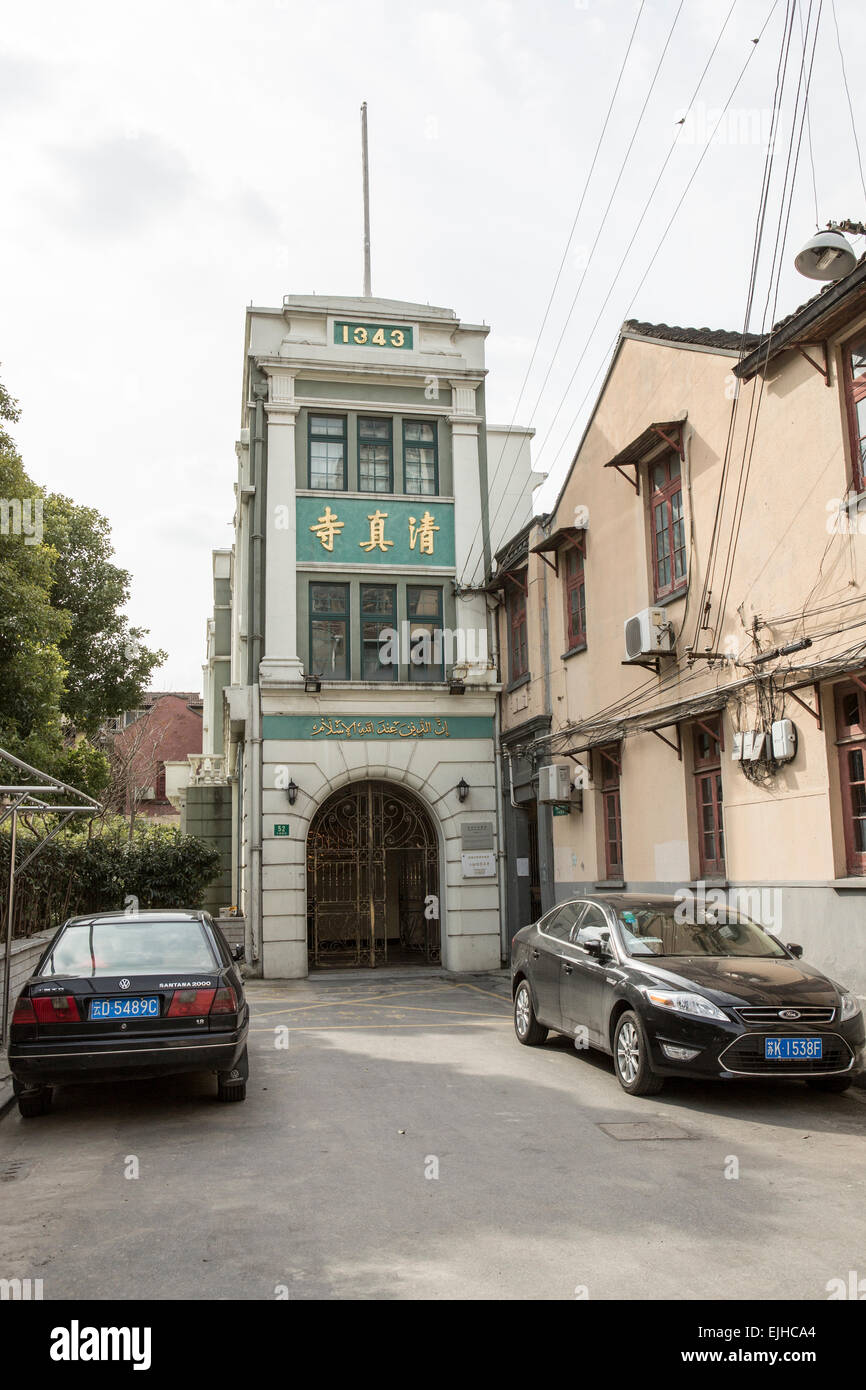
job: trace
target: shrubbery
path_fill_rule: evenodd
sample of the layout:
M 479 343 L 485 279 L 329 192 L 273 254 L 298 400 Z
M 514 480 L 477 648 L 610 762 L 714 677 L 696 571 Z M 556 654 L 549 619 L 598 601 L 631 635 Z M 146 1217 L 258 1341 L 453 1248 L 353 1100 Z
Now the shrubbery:
M 220 871 L 220 854 L 206 842 L 172 827 L 138 820 L 131 841 L 127 821 L 115 818 L 61 831 L 17 877 L 13 935 L 26 936 L 52 928 L 69 915 L 124 908 L 126 897 L 136 897 L 139 908 L 200 907 L 206 888 Z M 4 917 L 7 903 L 10 844 L 8 822 L 0 833 L 0 911 Z M 19 823 L 16 862 L 21 866 L 35 845 L 35 836 Z

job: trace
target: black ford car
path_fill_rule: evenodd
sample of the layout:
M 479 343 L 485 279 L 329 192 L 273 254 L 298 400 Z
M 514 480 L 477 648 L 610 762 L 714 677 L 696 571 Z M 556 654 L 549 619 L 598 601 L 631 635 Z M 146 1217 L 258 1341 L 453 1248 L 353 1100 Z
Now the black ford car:
M 230 949 L 218 926 L 205 911 L 153 911 L 72 917 L 58 929 L 16 1002 L 10 1030 L 9 1061 L 21 1116 L 34 1117 L 49 1109 L 54 1084 L 153 1077 L 192 1071 L 215 1072 L 220 1101 L 244 1101 L 248 1074 L 247 1039 L 249 1013 L 237 964 L 243 948 Z
M 864 1019 L 856 998 L 814 968 L 801 962 L 799 946 L 785 946 L 743 914 L 721 907 L 690 922 L 687 906 L 675 897 L 603 894 L 562 903 L 513 937 L 512 970 L 515 1032 L 524 1045 L 540 1045 L 550 1029 L 572 1036 L 577 1047 L 591 1047 L 611 1055 L 620 1085 L 632 1095 L 657 1093 L 666 1077 L 802 1079 L 815 1088 L 843 1092 L 866 1064 Z

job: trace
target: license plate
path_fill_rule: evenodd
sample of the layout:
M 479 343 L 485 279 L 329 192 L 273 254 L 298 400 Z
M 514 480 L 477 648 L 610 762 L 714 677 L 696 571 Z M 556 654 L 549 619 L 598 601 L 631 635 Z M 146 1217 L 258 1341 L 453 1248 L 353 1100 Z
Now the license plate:
M 94 1020 L 143 1018 L 145 1017 L 159 1017 L 159 996 L 148 997 L 127 997 L 108 999 L 91 999 L 89 1019 Z
M 766 1037 L 765 1042 L 765 1060 L 822 1059 L 822 1039 L 814 1037 Z

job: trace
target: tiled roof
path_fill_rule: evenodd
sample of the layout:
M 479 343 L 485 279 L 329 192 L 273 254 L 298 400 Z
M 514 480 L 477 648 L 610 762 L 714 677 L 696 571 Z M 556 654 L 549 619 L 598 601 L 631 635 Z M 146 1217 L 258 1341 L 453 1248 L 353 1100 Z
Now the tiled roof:
M 738 351 L 743 347 L 750 349 L 759 343 L 759 336 L 754 334 L 745 334 L 745 342 L 742 332 L 733 330 L 713 329 L 708 327 L 694 328 L 649 323 L 633 320 L 626 320 L 622 326 L 622 332 L 666 342 L 688 344 L 730 351 Z

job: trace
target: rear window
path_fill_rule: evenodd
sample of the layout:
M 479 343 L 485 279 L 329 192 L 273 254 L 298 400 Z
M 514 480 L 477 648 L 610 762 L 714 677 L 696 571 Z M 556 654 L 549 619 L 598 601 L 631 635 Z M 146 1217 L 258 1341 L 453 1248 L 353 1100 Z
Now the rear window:
M 195 971 L 212 972 L 218 965 L 201 923 L 197 921 L 180 921 L 138 920 L 130 918 L 87 924 L 73 924 L 65 928 L 40 971 L 41 976 L 94 976 Z

